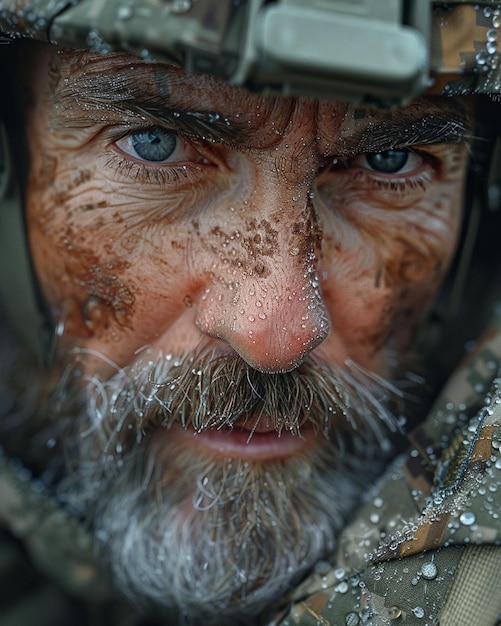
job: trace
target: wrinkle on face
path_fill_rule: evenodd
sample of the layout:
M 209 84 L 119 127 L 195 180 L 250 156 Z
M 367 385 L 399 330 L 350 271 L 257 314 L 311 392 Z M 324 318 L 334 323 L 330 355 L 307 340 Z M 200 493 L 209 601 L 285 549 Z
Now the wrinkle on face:
M 80 309 L 81 326 L 96 332 L 94 345 L 105 348 L 107 332 L 126 339 L 129 358 L 141 345 L 162 340 L 162 349 L 170 350 L 173 330 L 188 343 L 187 349 L 207 341 L 208 325 L 224 323 L 244 332 L 239 310 L 255 318 L 251 329 L 266 326 L 259 314 L 279 317 L 270 331 L 281 336 L 290 325 L 278 306 L 290 297 L 302 325 L 314 319 L 323 341 L 331 320 L 334 329 L 318 350 L 324 359 L 342 362 L 348 356 L 365 364 L 395 336 L 419 318 L 446 271 L 455 244 L 460 216 L 460 183 L 466 161 L 463 145 L 426 145 L 426 166 L 420 176 L 382 179 L 351 163 L 351 153 L 383 140 L 387 129 L 408 127 L 408 134 L 417 133 L 432 115 L 453 115 L 453 124 L 443 129 L 437 122 L 424 139 L 459 138 L 464 129 L 462 111 L 442 101 L 422 101 L 404 110 L 365 115 L 343 103 L 317 103 L 302 99 L 261 96 L 223 85 L 218 79 L 194 77 L 177 68 L 156 64 L 150 65 L 124 55 L 103 58 L 85 54 L 85 64 L 62 54 L 56 63 L 59 79 L 52 78 L 36 92 L 42 95 L 30 128 L 33 163 L 29 208 L 34 255 L 48 299 L 55 304 L 73 298 Z M 193 122 L 194 148 L 204 158 L 180 167 L 146 167 L 111 150 L 114 124 L 136 128 L 138 109 L 144 110 L 147 121 L 173 123 L 179 112 L 181 133 Z M 192 324 L 202 303 L 207 312 L 195 330 Z M 97 97 L 114 76 L 116 80 L 104 97 Z M 250 289 L 259 294 L 260 308 L 248 296 Z M 221 123 L 230 129 L 215 140 Z M 60 109 L 51 105 L 62 97 Z M 313 333 L 306 341 L 315 344 Z

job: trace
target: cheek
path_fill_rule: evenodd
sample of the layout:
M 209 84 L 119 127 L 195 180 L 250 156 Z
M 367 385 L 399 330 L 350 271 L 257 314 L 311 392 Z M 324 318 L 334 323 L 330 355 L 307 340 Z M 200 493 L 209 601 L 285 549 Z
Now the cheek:
M 31 242 L 35 265 L 48 303 L 55 319 L 64 322 L 66 334 L 85 336 L 104 333 L 112 326 L 120 328 L 131 328 L 138 290 L 137 285 L 130 275 L 130 262 L 126 255 L 112 249 L 107 252 L 106 240 L 101 238 L 96 229 L 94 237 L 75 230 L 65 222 L 54 222 L 50 237 L 42 230 L 34 225 L 32 229 Z
M 325 281 L 324 294 L 329 299 L 333 325 L 353 346 L 361 346 L 371 359 L 383 346 L 390 344 L 400 348 L 409 342 L 415 327 L 427 310 L 446 273 L 455 250 L 461 219 L 462 188 L 458 181 L 447 181 L 424 190 L 405 208 L 396 209 L 375 194 L 348 193 L 346 189 L 341 203 L 336 202 L 327 215 L 323 206 L 324 241 L 322 248 L 322 263 Z M 400 208 L 405 200 L 398 199 Z
M 33 258 L 45 297 L 56 320 L 64 321 L 66 335 L 117 339 L 124 333 L 136 332 L 146 339 L 150 336 L 152 327 L 157 327 L 189 306 L 192 295 L 196 290 L 187 260 L 192 252 L 192 240 L 197 237 L 197 212 L 206 210 L 209 200 L 197 185 L 176 186 L 172 191 L 160 188 L 145 190 L 143 185 L 119 185 L 96 171 L 81 169 L 67 157 L 58 159 L 52 154 L 36 158 L 28 190 L 27 201 L 27 217 Z M 67 164 L 66 168 L 58 167 L 58 162 Z
M 440 178 L 435 174 L 433 179 L 427 172 L 425 176 L 407 181 L 383 181 L 373 180 L 364 172 L 359 171 L 336 174 L 318 187 L 318 212 L 321 216 L 326 244 L 324 250 L 333 251 L 338 260 L 332 271 L 338 276 L 341 272 L 346 279 L 353 279 L 361 276 L 372 277 L 376 285 L 388 286 L 439 279 L 446 269 L 454 252 L 462 216 L 462 175 L 464 167 L 460 168 L 456 157 L 453 161 L 447 168 L 448 175 Z

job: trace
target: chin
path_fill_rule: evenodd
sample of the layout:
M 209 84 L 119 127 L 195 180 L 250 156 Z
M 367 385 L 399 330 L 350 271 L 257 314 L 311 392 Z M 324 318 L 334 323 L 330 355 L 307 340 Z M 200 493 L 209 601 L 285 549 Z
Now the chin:
M 161 448 L 154 444 L 128 456 L 116 473 L 99 478 L 100 488 L 87 505 L 87 513 L 91 513 L 96 542 L 104 559 L 110 566 L 116 586 L 128 598 L 133 598 L 146 613 L 179 615 L 179 623 L 246 624 L 278 602 L 319 560 L 327 558 L 335 549 L 337 537 L 347 517 L 374 476 L 374 464 L 351 458 L 341 458 L 325 441 L 294 457 L 259 461 L 198 454 L 163 442 Z
M 257 617 L 268 611 L 320 561 L 331 556 L 346 520 L 385 464 L 392 450 L 389 434 L 397 422 L 386 401 L 392 388 L 358 366 L 350 370 L 308 362 L 289 373 L 270 375 L 255 371 L 237 357 L 217 359 L 210 355 L 197 359 L 190 355 L 177 359 L 144 360 L 104 381 L 91 378 L 81 406 L 66 423 L 70 426 L 62 438 L 68 463 L 56 490 L 59 500 L 90 524 L 103 560 L 110 568 L 116 587 L 148 614 L 168 615 L 169 624 L 255 624 Z

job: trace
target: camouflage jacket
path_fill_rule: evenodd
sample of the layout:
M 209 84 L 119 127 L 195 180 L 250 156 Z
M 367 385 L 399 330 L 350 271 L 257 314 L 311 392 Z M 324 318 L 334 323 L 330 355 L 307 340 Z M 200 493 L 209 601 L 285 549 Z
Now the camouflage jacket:
M 410 437 L 411 449 L 392 465 L 343 533 L 337 552 L 327 562 L 318 564 L 315 573 L 290 595 L 288 608 L 268 626 L 328 626 L 387 625 L 492 626 L 501 622 L 501 379 L 497 379 L 501 356 L 501 320 L 497 319 L 473 352 L 457 370 L 438 398 L 428 418 Z
M 427 419 L 410 437 L 410 450 L 392 464 L 346 528 L 333 557 L 317 565 L 315 572 L 287 597 L 273 615 L 262 622 L 268 626 L 323 626 L 390 625 L 491 626 L 499 622 L 501 607 L 501 382 L 496 379 L 501 361 L 501 316 L 445 387 Z M 145 623 L 123 601 L 115 599 L 110 582 L 93 555 L 90 535 L 73 519 L 54 505 L 45 490 L 18 464 L 0 455 L 0 527 L 9 528 L 9 532 L 0 531 L 0 626 L 102 626 L 138 626 Z

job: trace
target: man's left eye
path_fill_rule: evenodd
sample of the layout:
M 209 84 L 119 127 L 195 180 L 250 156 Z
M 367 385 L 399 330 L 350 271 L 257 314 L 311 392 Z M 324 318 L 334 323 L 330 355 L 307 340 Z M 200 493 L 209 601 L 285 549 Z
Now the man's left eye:
M 387 151 L 375 153 L 368 153 L 358 156 L 351 164 L 361 167 L 380 174 L 402 174 L 412 172 L 421 166 L 423 162 L 423 158 L 414 152 L 406 150 L 387 150 Z
M 160 128 L 152 128 L 133 133 L 117 141 L 115 144 L 122 152 L 141 161 L 157 164 L 168 163 L 177 163 L 191 161 L 198 161 L 202 160 L 201 155 L 185 140 L 181 138 L 173 132 Z

